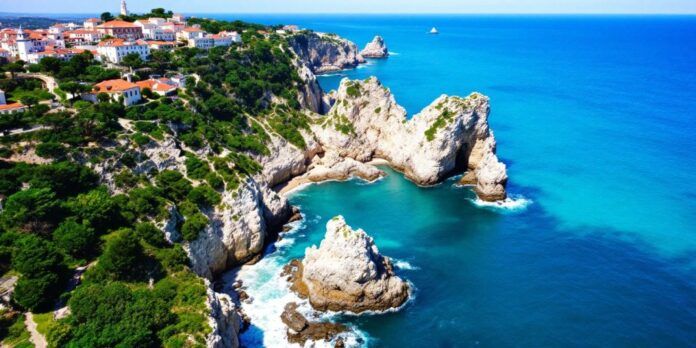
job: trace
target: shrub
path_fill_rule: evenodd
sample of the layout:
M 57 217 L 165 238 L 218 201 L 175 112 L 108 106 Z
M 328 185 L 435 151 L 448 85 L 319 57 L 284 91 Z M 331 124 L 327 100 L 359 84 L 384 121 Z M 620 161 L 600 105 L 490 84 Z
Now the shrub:
M 23 308 L 33 311 L 51 308 L 60 292 L 58 289 L 62 288 L 58 275 L 51 273 L 46 273 L 35 277 L 21 277 L 17 283 L 13 295 L 13 301 Z
M 131 229 L 123 229 L 116 232 L 116 235 L 106 243 L 105 250 L 99 259 L 98 266 L 109 275 L 112 279 L 129 280 L 142 278 L 140 272 L 145 259 L 145 255 L 139 239 Z
M 162 247 L 168 245 L 164 237 L 164 233 L 152 223 L 138 223 L 135 228 L 136 235 L 141 238 L 146 242 L 156 247 Z
M 98 244 L 98 239 L 97 234 L 92 228 L 79 223 L 72 219 L 70 219 L 60 224 L 58 228 L 53 233 L 53 239 L 57 246 L 72 256 L 80 258 L 90 255 Z
M 41 157 L 46 158 L 53 158 L 57 159 L 64 158 L 66 154 L 66 149 L 62 144 L 55 142 L 48 142 L 44 143 L 37 144 L 36 150 L 36 154 Z
M 166 197 L 176 202 L 183 200 L 188 194 L 192 187 L 189 181 L 185 179 L 181 173 L 171 170 L 165 170 L 158 174 L 156 178 L 157 186 L 161 188 Z
M 50 223 L 55 220 L 58 207 L 58 203 L 55 194 L 48 188 L 43 188 L 39 189 L 33 188 L 17 192 L 7 198 L 1 217 L 2 222 L 6 229 L 18 229 L 26 231 L 32 231 L 40 233 L 45 233 L 50 226 Z
M 189 193 L 187 197 L 190 201 L 200 206 L 207 207 L 212 207 L 220 203 L 221 199 L 221 195 L 217 192 L 207 185 L 200 185 L 200 186 L 193 188 Z
M 187 216 L 182 226 L 181 231 L 183 238 L 188 241 L 193 241 L 197 239 L 199 234 L 208 224 L 208 218 L 200 212 Z

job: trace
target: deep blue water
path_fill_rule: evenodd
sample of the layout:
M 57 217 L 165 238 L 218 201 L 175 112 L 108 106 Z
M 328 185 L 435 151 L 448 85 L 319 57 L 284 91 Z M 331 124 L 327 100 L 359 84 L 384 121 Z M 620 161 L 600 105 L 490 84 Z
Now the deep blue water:
M 442 93 L 466 95 L 475 90 L 490 96 L 492 110 L 490 120 L 498 141 L 499 156 L 508 164 L 511 193 L 533 201 L 527 208 L 515 211 L 492 210 L 474 205 L 469 189 L 455 188 L 449 182 L 434 188 L 418 188 L 394 172 L 378 183 L 367 185 L 355 181 L 312 186 L 291 197 L 308 218 L 290 245 L 273 254 L 279 264 L 303 255 L 305 247 L 320 242 L 327 219 L 341 213 L 350 224 L 373 235 L 382 253 L 413 265 L 413 270 L 401 269 L 398 273 L 416 286 L 416 299 L 399 313 L 346 319 L 368 335 L 370 345 L 392 347 L 609 346 L 696 347 L 696 154 L 696 17 L 484 16 L 246 16 L 240 18 L 271 24 L 287 23 L 343 35 L 362 46 L 376 34 L 383 35 L 394 56 L 358 69 L 320 78 L 324 89 L 336 88 L 341 77 L 362 78 L 375 74 L 395 95 L 397 100 L 413 115 Z M 426 34 L 433 25 L 442 32 L 438 36 Z

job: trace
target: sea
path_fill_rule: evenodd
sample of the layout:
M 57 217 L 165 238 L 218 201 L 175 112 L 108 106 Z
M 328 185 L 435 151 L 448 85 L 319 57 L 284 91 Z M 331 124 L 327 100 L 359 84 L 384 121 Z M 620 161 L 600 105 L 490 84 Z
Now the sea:
M 475 90 L 490 97 L 490 124 L 496 135 L 500 159 L 508 165 L 510 200 L 501 205 L 483 204 L 469 188 L 456 186 L 456 177 L 434 187 L 420 188 L 386 167 L 387 177 L 371 184 L 358 180 L 310 185 L 289 195 L 291 203 L 300 207 L 305 219 L 269 249 L 261 262 L 234 272 L 243 281 L 253 301 L 243 306 L 253 325 L 240 336 L 243 346 L 286 347 L 285 328 L 278 319 L 285 303 L 296 299 L 279 273 L 288 260 L 303 257 L 305 249 L 322 241 L 327 221 L 337 215 L 373 236 L 382 254 L 393 258 L 397 274 L 410 282 L 414 290 L 410 301 L 396 312 L 355 316 L 339 313 L 321 314 L 320 319 L 345 322 L 353 331 L 344 338 L 349 345 L 376 347 L 696 347 L 696 110 L 696 16 L 406 15 L 212 15 L 208 17 L 244 20 L 269 24 L 294 24 L 314 30 L 339 34 L 362 47 L 376 35 L 384 37 L 392 56 L 383 60 L 370 60 L 359 68 L 319 77 L 324 90 L 336 89 L 342 78 L 360 79 L 376 75 L 412 116 L 442 94 L 465 96 Z M 438 35 L 427 34 L 433 26 L 440 30 Z M 306 303 L 302 310 L 312 315 Z

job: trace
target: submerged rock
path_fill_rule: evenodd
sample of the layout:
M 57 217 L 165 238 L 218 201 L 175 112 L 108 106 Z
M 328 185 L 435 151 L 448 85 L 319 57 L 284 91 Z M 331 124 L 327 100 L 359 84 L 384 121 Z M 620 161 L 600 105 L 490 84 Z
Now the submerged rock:
M 330 341 L 341 333 L 347 331 L 347 327 L 341 324 L 328 322 L 309 322 L 302 314 L 297 311 L 298 306 L 295 302 L 290 302 L 285 307 L 281 317 L 282 322 L 288 326 L 287 334 L 289 343 L 297 343 L 303 346 L 308 341 L 317 341 L 321 340 Z
M 360 53 L 363 57 L 368 58 L 386 58 L 389 54 L 388 49 L 383 38 L 380 36 L 375 36 L 373 40 L 367 44 L 363 50 Z
M 361 229 L 353 230 L 340 215 L 328 221 L 325 237 L 318 248 L 314 246 L 306 249 L 305 256 L 301 263 L 295 262 L 291 266 L 293 273 L 290 279 L 294 281 L 292 289 L 302 296 L 308 298 L 311 305 L 317 310 L 346 311 L 358 313 L 366 311 L 381 311 L 400 307 L 409 297 L 409 285 L 395 274 L 390 260 L 380 254 L 372 238 Z

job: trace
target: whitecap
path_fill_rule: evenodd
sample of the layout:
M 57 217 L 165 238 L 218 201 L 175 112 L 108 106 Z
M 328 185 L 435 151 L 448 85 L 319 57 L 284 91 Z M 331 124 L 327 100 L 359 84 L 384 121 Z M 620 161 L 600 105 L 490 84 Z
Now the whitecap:
M 392 56 L 398 56 L 401 54 L 396 52 L 390 51 L 389 51 L 389 55 Z
M 419 270 L 420 268 L 416 266 L 414 266 L 410 263 L 408 261 L 397 259 L 392 259 L 393 261 L 394 266 L 402 270 Z
M 533 201 L 524 197 L 520 195 L 509 195 L 505 200 L 501 201 L 490 202 L 484 201 L 478 198 L 470 199 L 475 205 L 484 208 L 500 211 L 505 211 L 510 212 L 523 210 L 527 208 Z

